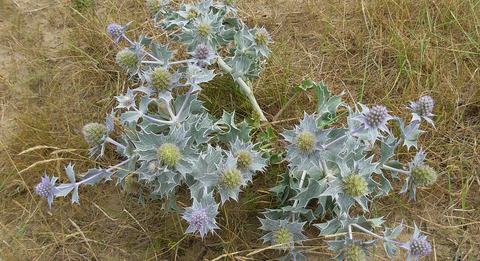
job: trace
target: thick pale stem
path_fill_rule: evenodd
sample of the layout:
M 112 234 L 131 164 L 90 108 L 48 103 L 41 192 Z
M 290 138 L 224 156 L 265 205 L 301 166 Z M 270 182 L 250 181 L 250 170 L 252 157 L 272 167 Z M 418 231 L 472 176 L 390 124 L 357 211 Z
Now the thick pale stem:
M 250 101 L 255 110 L 260 116 L 260 120 L 263 122 L 267 122 L 267 120 L 259 106 L 254 96 L 250 86 L 247 85 L 243 79 L 239 77 L 239 78 L 235 79 L 235 82 L 237 82 L 242 90 L 246 95 Z M 225 71 L 229 73 L 233 73 L 234 69 L 229 66 L 220 58 L 219 59 L 218 57 L 217 62 L 221 68 Z
M 349 230 L 351 229 L 350 227 L 353 226 L 361 230 L 366 233 L 379 239 L 384 240 L 391 243 L 396 244 L 401 246 L 405 244 L 403 243 L 392 240 L 389 239 L 376 234 L 356 224 L 352 224 L 349 226 Z
M 104 140 L 108 142 L 109 142 L 114 145 L 122 149 L 123 149 L 127 148 L 123 145 L 114 140 L 109 137 L 108 137 Z
M 396 172 L 398 172 L 409 175 L 411 173 L 408 171 L 402 170 L 395 168 L 389 166 L 384 164 L 381 168 L 384 169 Z

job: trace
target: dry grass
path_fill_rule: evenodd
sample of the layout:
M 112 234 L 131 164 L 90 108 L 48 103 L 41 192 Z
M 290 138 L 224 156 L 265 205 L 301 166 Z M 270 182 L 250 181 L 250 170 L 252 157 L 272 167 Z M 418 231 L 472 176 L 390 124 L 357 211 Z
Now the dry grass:
M 99 163 L 87 158 L 87 146 L 80 133 L 83 124 L 93 121 L 102 121 L 115 103 L 113 97 L 127 88 L 128 80 L 117 72 L 113 57 L 120 47 L 114 47 L 104 30 L 108 23 L 135 21 L 128 34 L 133 38 L 143 33 L 164 42 L 164 36 L 155 31 L 142 1 L 132 0 L 113 2 L 97 1 L 77 11 L 69 1 L 21 1 L 2 0 L 0 13 L 1 81 L 5 87 L 0 90 L 1 115 L 0 232 L 0 259 L 15 260 L 189 260 L 215 259 L 223 255 L 219 260 L 267 260 L 279 254 L 272 250 L 253 251 L 265 248 L 257 239 L 261 236 L 257 214 L 272 205 L 266 188 L 272 185 L 279 168 L 257 177 L 254 183 L 243 193 L 239 203 L 231 202 L 221 207 L 219 221 L 222 231 L 204 241 L 197 236 L 183 234 L 186 224 L 174 213 L 166 213 L 157 202 L 149 202 L 143 209 L 135 197 L 125 194 L 111 182 L 80 188 L 81 206 L 71 205 L 68 199 L 58 198 L 50 211 L 46 202 L 34 195 L 34 187 L 44 172 L 66 179 L 62 169 L 71 161 L 76 163 L 75 169 L 81 172 L 97 165 L 107 166 L 117 162 L 116 156 L 110 149 Z M 480 224 L 479 166 L 480 114 L 480 2 L 472 0 L 404 0 L 400 1 L 386 0 L 352 1 L 246 0 L 239 3 L 240 17 L 250 25 L 265 25 L 275 41 L 271 48 L 273 52 L 261 77 L 255 83 L 255 94 L 270 120 L 291 98 L 290 89 L 305 79 L 323 80 L 335 94 L 345 91 L 344 101 L 351 105 L 360 100 L 365 104 L 382 103 L 397 116 L 409 116 L 402 107 L 424 93 L 435 97 L 436 129 L 423 125 L 428 132 L 422 135 L 420 142 L 428 153 L 427 162 L 442 174 L 434 187 L 419 190 L 418 202 L 407 202 L 405 195 L 392 195 L 373 203 L 371 217 L 386 216 L 386 223 L 393 226 L 404 220 L 408 228 L 403 239 L 407 239 L 414 221 L 428 235 L 434 247 L 434 254 L 424 260 L 479 260 Z M 219 79 L 202 97 L 213 113 L 235 109 L 239 115 L 250 117 L 250 107 L 238 91 L 224 92 L 232 84 L 226 79 Z M 315 93 L 306 93 L 296 98 L 280 119 L 301 118 L 304 110 L 310 113 L 315 109 Z M 322 238 L 315 238 L 319 231 L 311 227 L 306 233 L 311 239 L 304 244 L 312 260 L 326 260 L 332 257 Z M 291 127 L 295 120 L 273 125 L 276 131 Z M 178 201 L 185 205 L 191 204 L 183 191 L 179 191 Z M 400 151 L 400 158 L 405 161 L 414 156 L 410 152 Z M 382 250 L 377 250 L 375 260 L 384 260 Z M 402 260 L 404 252 L 395 260 Z

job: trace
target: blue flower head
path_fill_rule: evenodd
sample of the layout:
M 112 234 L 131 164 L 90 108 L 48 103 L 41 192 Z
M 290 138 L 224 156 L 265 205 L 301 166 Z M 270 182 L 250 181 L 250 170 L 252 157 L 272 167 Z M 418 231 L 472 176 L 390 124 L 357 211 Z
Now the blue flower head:
M 58 178 L 59 177 L 53 177 L 50 179 L 45 173 L 45 176 L 41 178 L 41 182 L 37 184 L 36 189 L 36 193 L 41 197 L 46 197 L 48 201 L 49 207 L 50 208 L 53 201 L 53 199 L 56 193 L 60 191 L 55 187 L 55 183 Z
M 435 128 L 435 127 L 433 120 L 429 117 L 436 116 L 431 112 L 433 111 L 434 103 L 432 97 L 428 96 L 423 96 L 416 102 L 411 102 L 410 100 L 410 107 L 405 108 L 411 111 L 412 111 L 412 122 L 415 121 L 421 121 L 422 119 L 426 121 L 430 124 Z
M 186 233 L 194 233 L 198 230 L 203 240 L 204 235 L 210 231 L 213 233 L 214 229 L 220 229 L 216 224 L 215 218 L 218 213 L 218 208 L 219 204 L 216 204 L 211 193 L 204 196 L 200 201 L 200 202 L 194 199 L 193 206 L 186 208 L 183 217 L 189 224 L 189 226 L 185 232 Z
M 406 261 L 411 261 L 412 259 L 417 260 L 421 257 L 424 256 L 429 255 L 432 251 L 432 247 L 430 243 L 426 240 L 427 236 L 424 235 L 420 236 L 420 232 L 421 232 L 415 224 L 415 229 L 412 238 L 412 240 L 401 246 L 409 251 L 409 256 L 408 256 Z

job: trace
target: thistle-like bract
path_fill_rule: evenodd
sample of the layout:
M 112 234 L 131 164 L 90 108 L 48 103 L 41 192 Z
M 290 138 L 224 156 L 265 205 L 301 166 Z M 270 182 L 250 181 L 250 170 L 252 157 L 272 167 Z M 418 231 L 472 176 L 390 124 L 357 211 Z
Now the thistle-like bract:
M 423 186 L 428 186 L 432 184 L 436 181 L 437 177 L 437 173 L 434 169 L 429 166 L 425 165 L 421 165 L 416 167 L 412 170 L 413 181 L 418 185 Z
M 289 231 L 287 227 L 282 227 L 278 228 L 274 231 L 272 239 L 273 239 L 273 244 L 278 245 L 277 247 L 280 249 L 285 250 L 291 248 L 293 245 L 293 236 L 292 232 Z
M 207 38 L 210 34 L 212 30 L 209 24 L 202 22 L 197 27 L 197 32 L 199 37 L 203 38 Z
M 146 0 L 146 6 L 147 10 L 151 12 L 152 13 L 157 13 L 163 5 L 163 4 L 162 0 Z
M 122 26 L 114 23 L 115 24 L 110 24 L 108 25 L 106 30 L 108 34 L 114 37 L 117 37 L 121 35 L 122 33 Z
M 354 244 L 349 244 L 346 246 L 345 253 L 345 257 L 347 261 L 365 261 L 366 259 L 366 254 L 364 250 L 361 246 L 358 245 L 353 243 Z
M 210 231 L 213 233 L 214 229 L 220 229 L 216 224 L 215 218 L 218 213 L 218 208 L 219 204 L 216 204 L 211 193 L 203 196 L 200 202 L 194 199 L 193 206 L 186 208 L 183 217 L 189 224 L 189 226 L 185 232 L 186 233 L 193 233 L 199 231 L 202 238 Z
M 95 146 L 101 145 L 104 141 L 105 137 L 104 137 L 107 132 L 107 128 L 105 125 L 98 123 L 87 123 L 83 128 L 83 135 L 87 142 Z
M 137 55 L 133 52 L 127 49 L 125 49 L 116 54 L 116 61 L 119 66 L 125 69 L 130 70 L 135 70 L 137 67 L 138 59 Z
M 220 185 L 224 188 L 228 190 L 231 190 L 237 188 L 241 185 L 243 180 L 243 176 L 239 170 L 235 169 L 225 169 L 220 175 Z
M 314 150 L 316 143 L 316 139 L 314 135 L 310 132 L 308 131 L 304 131 L 300 133 L 299 133 L 296 138 L 296 146 L 298 150 L 306 154 L 311 152 Z
M 419 238 L 420 239 L 415 239 L 411 244 L 411 252 L 414 256 L 419 257 L 428 255 L 432 252 L 432 248 L 431 244 L 427 241 Z
M 352 197 L 359 197 L 365 195 L 368 190 L 367 183 L 363 177 L 359 175 L 355 174 L 347 175 L 344 179 L 343 188 L 346 194 Z
M 179 148 L 174 144 L 170 143 L 165 143 L 159 148 L 158 152 L 158 156 L 162 163 L 170 167 L 175 167 L 179 162 L 181 158 L 181 152 Z
M 169 72 L 165 68 L 161 67 L 156 67 L 150 75 L 149 80 L 150 86 L 156 90 L 161 91 L 163 91 L 161 92 L 168 90 L 171 84 L 171 76 Z

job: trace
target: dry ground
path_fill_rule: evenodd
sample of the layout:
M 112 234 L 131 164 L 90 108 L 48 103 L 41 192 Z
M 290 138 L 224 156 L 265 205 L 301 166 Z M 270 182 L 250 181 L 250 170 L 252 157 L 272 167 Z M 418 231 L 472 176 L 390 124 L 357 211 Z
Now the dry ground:
M 0 260 L 211 260 L 223 255 L 222 260 L 268 260 L 279 255 L 268 249 L 252 256 L 247 254 L 264 247 L 257 239 L 261 236 L 257 216 L 271 203 L 264 198 L 276 172 L 262 175 L 243 193 L 240 203 L 229 203 L 222 207 L 219 222 L 223 230 L 203 241 L 198 236 L 181 234 L 186 224 L 174 213 L 165 213 L 157 202 L 149 202 L 144 208 L 137 204 L 137 198 L 125 194 L 111 182 L 81 189 L 81 206 L 71 205 L 68 198 L 56 199 L 50 211 L 45 201 L 34 195 L 34 189 L 44 172 L 66 179 L 62 168 L 71 161 L 76 163 L 76 169 L 82 171 L 99 164 L 105 166 L 118 162 L 111 150 L 97 163 L 87 158 L 88 145 L 84 142 L 80 132 L 83 125 L 92 121 L 102 121 L 114 104 L 113 97 L 126 89 L 129 83 L 114 64 L 114 54 L 118 51 L 104 31 L 107 23 L 135 21 L 128 33 L 133 39 L 143 33 L 162 41 L 165 36 L 154 30 L 142 0 L 113 1 L 63 0 L 0 0 L 0 101 L 1 107 L 0 154 Z M 425 93 L 434 97 L 437 130 L 425 125 L 420 142 L 428 153 L 428 162 L 442 174 L 434 187 L 419 190 L 418 202 L 408 202 L 404 195 L 391 195 L 373 203 L 371 217 L 385 216 L 389 226 L 398 225 L 403 219 L 407 227 L 402 238 L 407 241 L 414 221 L 427 234 L 435 252 L 423 260 L 480 260 L 479 170 L 480 132 L 480 2 L 472 0 L 370 0 L 364 1 L 320 0 L 247 0 L 239 2 L 240 16 L 250 25 L 266 26 L 275 42 L 271 47 L 273 52 L 260 79 L 255 82 L 255 94 L 270 120 L 289 99 L 291 88 L 305 79 L 323 80 L 335 94 L 345 91 L 344 101 L 352 105 L 362 96 L 365 104 L 382 103 L 396 116 L 409 116 L 401 107 Z M 240 98 L 231 96 L 219 97 L 225 92 L 220 84 L 204 97 L 212 113 L 235 109 L 239 115 L 250 115 L 248 104 Z M 314 227 L 305 232 L 312 239 L 304 243 L 311 260 L 328 260 L 332 255 Z M 310 113 L 315 109 L 315 94 L 309 93 L 297 98 L 280 119 L 300 118 L 304 110 Z M 278 131 L 293 127 L 294 119 L 273 126 Z M 399 158 L 405 162 L 414 155 L 401 150 Z M 188 199 L 179 191 L 180 204 L 189 205 Z M 375 254 L 375 260 L 384 260 L 384 254 L 379 249 Z M 246 199 L 257 199 L 254 204 L 242 204 Z M 404 260 L 404 250 L 395 260 Z

